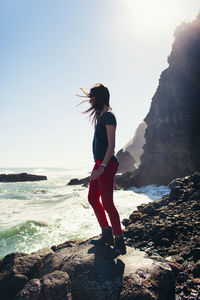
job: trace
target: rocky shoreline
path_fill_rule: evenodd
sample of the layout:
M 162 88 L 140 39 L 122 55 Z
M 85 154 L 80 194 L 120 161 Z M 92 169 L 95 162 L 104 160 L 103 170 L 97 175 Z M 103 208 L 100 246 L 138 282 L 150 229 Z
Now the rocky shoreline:
M 108 247 L 99 250 L 90 244 L 90 239 L 86 241 L 72 240 L 57 246 L 30 254 L 20 253 L 10 253 L 0 261 L 0 299 L 5 300 L 45 300 L 50 299 L 55 300 L 59 299 L 92 300 L 116 299 L 153 300 L 195 300 L 200 299 L 200 237 L 199 233 L 200 227 L 200 172 L 195 172 L 189 176 L 170 182 L 171 193 L 158 200 L 145 205 L 140 205 L 136 211 L 132 212 L 129 218 L 122 221 L 125 227 L 124 233 L 127 246 L 127 255 L 118 257 L 114 260 L 108 260 L 104 256 L 107 251 L 113 251 Z
M 171 190 L 170 194 L 162 197 L 162 199 L 152 202 L 146 205 L 137 206 L 138 210 L 134 211 L 128 219 L 124 219 L 123 223 L 126 229 L 124 233 L 127 239 L 127 244 L 146 252 L 151 256 L 160 255 L 170 262 L 171 266 L 174 271 L 176 282 L 176 289 L 177 299 L 200 299 L 200 173 L 196 172 L 191 175 L 180 179 L 173 180 L 169 186 Z

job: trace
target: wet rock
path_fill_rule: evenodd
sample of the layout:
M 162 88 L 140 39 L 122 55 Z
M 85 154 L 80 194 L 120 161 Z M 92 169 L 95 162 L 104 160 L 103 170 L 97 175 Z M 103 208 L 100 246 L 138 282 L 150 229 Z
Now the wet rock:
M 19 173 L 21 174 L 0 174 L 0 182 L 19 182 L 30 181 L 34 181 L 47 180 L 47 177 L 42 175 L 38 175 L 23 173 Z

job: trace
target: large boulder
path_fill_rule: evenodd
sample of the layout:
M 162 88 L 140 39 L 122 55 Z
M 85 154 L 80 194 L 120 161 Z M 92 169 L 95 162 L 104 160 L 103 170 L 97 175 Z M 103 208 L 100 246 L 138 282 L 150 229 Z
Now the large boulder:
M 152 299 L 168 300 L 169 295 L 173 300 L 174 294 L 174 275 L 169 265 L 159 257 L 159 259 L 153 258 L 149 258 L 145 252 L 139 251 L 127 246 L 127 255 L 121 256 L 114 260 L 105 258 L 105 253 L 112 252 L 111 248 L 107 247 L 97 250 L 88 240 L 80 245 L 70 248 L 68 247 L 60 249 L 46 259 L 44 266 L 40 270 L 39 275 L 42 279 L 46 274 L 53 272 L 58 269 L 69 274 L 71 285 L 72 298 L 77 300 L 90 299 L 102 300 L 107 299 L 139 299 L 143 300 Z

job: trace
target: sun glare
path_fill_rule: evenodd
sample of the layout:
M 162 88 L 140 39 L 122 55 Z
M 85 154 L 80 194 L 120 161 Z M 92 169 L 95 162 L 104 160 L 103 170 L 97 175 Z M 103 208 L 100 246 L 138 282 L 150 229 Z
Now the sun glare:
M 151 35 L 155 33 L 165 33 L 166 31 L 170 31 L 174 29 L 178 26 L 181 19 L 181 6 L 179 1 L 175 1 L 169 0 L 170 1 L 152 0 L 123 0 L 122 4 L 127 11 L 127 17 L 124 21 L 127 25 L 133 29 L 138 30 L 139 35 L 147 35 L 145 36 Z

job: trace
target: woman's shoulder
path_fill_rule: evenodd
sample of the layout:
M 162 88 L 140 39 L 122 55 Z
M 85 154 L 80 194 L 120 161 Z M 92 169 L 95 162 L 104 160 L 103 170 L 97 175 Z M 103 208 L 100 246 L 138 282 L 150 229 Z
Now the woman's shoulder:
M 116 119 L 114 112 L 110 109 L 106 111 L 102 116 L 107 117 L 115 117 Z
M 111 111 L 113 110 L 109 110 L 102 115 L 103 118 L 102 118 L 104 122 L 108 125 L 116 125 L 116 119 L 115 114 Z

